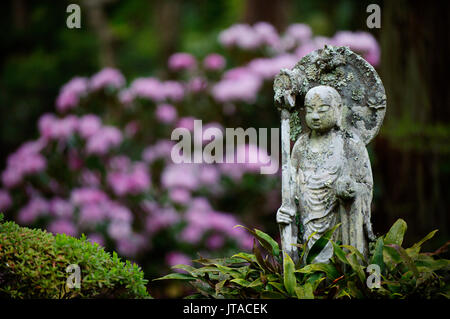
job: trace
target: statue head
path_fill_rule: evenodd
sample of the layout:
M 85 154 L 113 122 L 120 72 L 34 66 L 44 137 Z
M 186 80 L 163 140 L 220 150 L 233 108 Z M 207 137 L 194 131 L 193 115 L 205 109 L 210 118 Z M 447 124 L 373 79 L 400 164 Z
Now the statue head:
M 305 117 L 306 123 L 311 130 L 323 133 L 329 131 L 335 126 L 340 127 L 342 101 L 338 92 L 333 87 L 320 85 L 312 88 L 308 91 L 305 97 L 305 103 L 306 115 Z

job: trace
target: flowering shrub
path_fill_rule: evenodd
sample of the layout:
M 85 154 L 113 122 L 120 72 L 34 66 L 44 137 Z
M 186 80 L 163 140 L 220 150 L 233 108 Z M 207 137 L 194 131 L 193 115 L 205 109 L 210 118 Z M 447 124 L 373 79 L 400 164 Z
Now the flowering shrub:
M 170 155 L 174 141 L 170 140 L 171 131 L 178 126 L 193 131 L 195 118 L 203 120 L 203 130 L 213 127 L 223 131 L 225 127 L 251 126 L 258 127 L 276 127 L 279 119 L 272 106 L 271 81 L 281 68 L 290 68 L 303 56 L 326 43 L 336 45 L 349 45 L 375 66 L 379 63 L 379 48 L 374 38 L 368 33 L 339 32 L 332 38 L 314 37 L 309 27 L 303 24 L 292 24 L 282 36 L 269 23 L 258 23 L 253 26 L 238 24 L 220 33 L 219 40 L 227 52 L 226 56 L 216 53 L 209 54 L 201 61 L 189 53 L 176 53 L 168 59 L 169 78 L 164 79 L 148 76 L 134 79 L 129 85 L 120 71 L 108 67 L 90 77 L 75 77 L 63 86 L 56 100 L 56 113 L 41 115 L 38 124 L 39 137 L 20 146 L 18 150 L 9 156 L 1 177 L 3 187 L 0 191 L 0 208 L 21 224 L 43 227 L 52 232 L 78 236 L 85 232 L 89 240 L 116 250 L 121 254 L 139 261 L 148 260 L 153 265 L 187 263 L 195 252 L 218 254 L 230 249 L 250 249 L 252 245 L 251 235 L 232 226 L 242 223 L 256 224 L 266 216 L 272 221 L 271 215 L 279 205 L 278 177 L 259 174 L 259 169 L 268 159 L 267 151 L 255 145 L 241 145 L 235 152 L 243 153 L 245 158 L 257 157 L 258 163 L 173 164 Z

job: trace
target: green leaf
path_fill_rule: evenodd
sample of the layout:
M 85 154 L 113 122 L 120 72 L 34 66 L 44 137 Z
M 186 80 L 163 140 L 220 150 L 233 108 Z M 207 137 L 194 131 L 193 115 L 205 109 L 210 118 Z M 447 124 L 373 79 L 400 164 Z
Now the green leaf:
M 375 250 L 373 255 L 370 261 L 371 264 L 377 264 L 380 268 L 381 273 L 384 273 L 385 266 L 383 256 L 383 250 L 384 242 L 382 237 L 379 237 L 376 242 L 375 246 Z
M 273 256 L 274 256 L 278 257 L 280 253 L 280 249 L 278 243 L 267 234 L 257 229 L 254 229 L 255 233 L 259 236 L 258 237 L 262 238 L 268 242 L 272 248 L 272 250 Z
M 423 244 L 425 242 L 432 238 L 438 230 L 435 230 L 431 232 L 421 240 L 413 245 L 413 246 L 407 249 L 406 250 L 407 254 L 413 258 L 413 259 L 417 258 L 417 257 L 420 252 L 421 247 Z
M 318 264 L 313 264 L 307 265 L 304 267 L 300 269 L 295 271 L 295 272 L 308 274 L 313 273 L 318 271 L 323 272 L 326 274 L 329 279 L 334 280 L 339 277 L 339 274 L 335 267 L 331 264 L 317 263 Z
M 263 283 L 261 279 L 262 278 L 258 278 L 252 282 L 248 285 L 248 288 L 253 288 L 258 287 L 263 285 Z
M 386 246 L 392 247 L 395 249 L 396 249 L 403 261 L 405 263 L 409 270 L 411 270 L 416 278 L 420 277 L 419 276 L 419 273 L 413 261 L 410 256 L 406 253 L 405 249 L 404 249 L 398 245 L 394 244 L 391 244 Z
M 306 285 L 295 287 L 295 292 L 298 299 L 314 299 L 313 288 L 313 286 L 309 283 L 304 284 Z
M 241 273 L 241 272 L 236 269 L 231 268 L 226 266 L 218 265 L 220 264 L 215 264 L 215 265 L 222 273 L 231 275 L 234 278 L 241 278 L 245 276 Z
M 346 264 L 350 264 L 349 263 L 346 256 L 345 252 L 339 247 L 339 245 L 332 241 L 334 252 L 334 253 L 342 263 Z
M 286 290 L 290 296 L 295 296 L 295 293 L 296 279 L 294 271 L 295 271 L 295 266 L 292 260 L 288 254 L 284 252 L 283 265 L 283 280 Z
M 356 254 L 352 252 L 349 256 L 349 258 L 348 259 L 351 267 L 355 272 L 362 283 L 364 286 L 366 283 L 366 279 L 365 274 L 361 265 L 359 262 Z
M 232 228 L 235 228 L 240 227 L 245 229 L 257 239 L 261 245 L 268 253 L 273 254 L 273 249 L 271 243 L 270 243 L 263 237 L 261 237 L 259 233 L 261 233 L 270 238 L 271 237 L 258 230 L 252 230 L 244 226 L 240 225 L 237 225 Z M 279 249 L 278 247 L 278 251 L 279 253 Z M 272 241 L 274 240 L 272 239 L 271 239 Z M 277 244 L 276 244 L 277 246 L 279 245 Z
M 173 274 L 169 274 L 160 278 L 153 279 L 155 280 L 153 281 L 160 280 L 176 279 L 179 280 L 196 280 L 197 278 L 187 274 L 179 273 L 171 273 Z
M 244 287 L 248 287 L 251 283 L 248 281 L 241 278 L 235 278 L 230 281 L 238 284 Z
M 390 229 L 388 233 L 385 235 L 384 242 L 385 245 L 394 244 L 401 246 L 407 227 L 407 226 L 406 222 L 402 219 L 398 219 Z
M 226 280 L 223 280 L 219 282 L 215 285 L 215 288 L 216 294 L 219 294 L 220 291 L 228 279 L 224 279 Z
M 327 230 L 313 245 L 307 255 L 306 262 L 308 264 L 312 263 L 314 260 L 321 252 L 328 243 L 330 240 L 334 232 L 341 224 L 340 223 L 336 225 L 331 229 Z
M 184 270 L 192 275 L 192 276 L 197 277 L 196 268 L 193 267 L 188 265 L 180 264 L 178 264 L 171 267 L 173 269 L 179 269 Z
M 278 282 L 272 282 L 272 281 L 268 283 L 270 285 L 274 287 L 278 290 L 283 293 L 286 293 L 285 286 L 282 284 Z
M 236 254 L 231 257 L 236 258 L 240 258 L 247 261 L 248 262 L 255 263 L 257 262 L 256 259 L 255 255 L 243 252 L 239 252 L 241 253 Z

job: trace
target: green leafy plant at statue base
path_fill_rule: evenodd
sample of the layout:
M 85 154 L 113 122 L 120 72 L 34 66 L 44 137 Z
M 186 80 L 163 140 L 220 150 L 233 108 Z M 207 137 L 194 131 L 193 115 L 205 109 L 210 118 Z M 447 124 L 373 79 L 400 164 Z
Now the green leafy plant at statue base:
M 78 239 L 62 234 L 54 236 L 46 231 L 21 227 L 13 222 L 2 222 L 3 215 L 0 214 L 0 297 L 7 298 L 135 298 L 151 298 L 146 289 L 147 282 L 141 269 L 135 264 L 121 261 L 115 252 L 111 255 L 98 245 L 87 241 L 85 237 Z M 67 266 L 77 264 L 81 272 L 80 277 L 80 287 L 68 288 L 67 281 L 71 273 L 66 272 Z
M 331 236 L 339 225 L 328 231 L 314 244 L 308 252 L 304 249 L 305 245 L 299 245 L 300 263 L 296 266 L 288 255 L 282 256 L 282 252 L 277 242 L 268 235 L 256 229 L 253 230 L 246 228 L 255 238 L 252 254 L 241 252 L 229 258 L 208 259 L 201 257 L 194 261 L 202 266 L 198 268 L 185 265 L 175 265 L 174 269 L 184 270 L 184 273 L 173 273 L 154 280 L 178 279 L 189 282 L 198 292 L 186 298 L 294 298 L 303 299 L 382 298 L 393 299 L 416 298 L 450 298 L 449 278 L 450 260 L 434 257 L 443 250 L 438 250 L 434 253 L 420 253 L 421 245 L 434 236 L 436 230 L 411 247 L 406 249 L 401 247 L 407 226 L 404 220 L 399 219 L 391 228 L 387 234 L 378 238 L 375 243 L 371 243 L 371 251 L 366 259 L 356 248 L 331 241 Z M 311 263 L 314 259 L 330 241 L 333 246 L 334 254 L 329 263 Z M 375 275 L 367 272 L 369 264 L 380 270 L 379 286 L 368 284 Z

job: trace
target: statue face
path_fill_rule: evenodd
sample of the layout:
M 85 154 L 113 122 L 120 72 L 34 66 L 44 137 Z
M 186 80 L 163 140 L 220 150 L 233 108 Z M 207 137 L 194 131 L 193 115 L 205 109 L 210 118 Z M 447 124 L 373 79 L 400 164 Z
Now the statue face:
M 305 119 L 308 126 L 311 130 L 319 132 L 326 132 L 333 128 L 337 124 L 337 119 L 335 107 L 332 106 L 328 103 L 322 98 L 317 93 L 311 100 L 305 101 L 306 115 Z
M 334 88 L 327 86 L 316 86 L 308 91 L 305 97 L 305 101 L 306 115 L 305 119 L 308 126 L 312 131 L 321 132 L 321 133 L 326 132 L 335 127 L 338 121 L 338 117 L 340 116 L 339 108 L 341 104 L 341 99 L 338 92 Z

